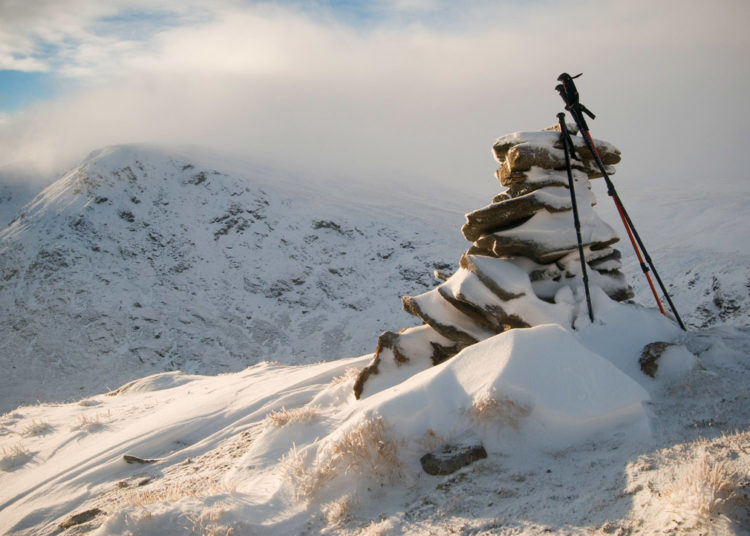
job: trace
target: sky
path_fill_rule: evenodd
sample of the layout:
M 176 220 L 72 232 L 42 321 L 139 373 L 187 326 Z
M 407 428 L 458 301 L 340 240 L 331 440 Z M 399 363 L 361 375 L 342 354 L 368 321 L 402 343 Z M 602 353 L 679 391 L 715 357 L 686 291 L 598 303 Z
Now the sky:
M 749 4 L 742 0 L 693 1 L 493 0 L 296 0 L 269 2 L 242 0 L 165 0 L 157 4 L 144 0 L 0 0 L 0 171 L 20 170 L 49 182 L 97 148 L 121 143 L 150 143 L 210 148 L 303 174 L 328 175 L 349 180 L 448 188 L 483 195 L 497 191 L 491 147 L 497 136 L 520 130 L 536 130 L 554 124 L 563 103 L 554 89 L 560 72 L 585 73 L 577 82 L 582 102 L 598 116 L 590 125 L 593 136 L 613 142 L 624 154 L 617 174 L 629 189 L 653 185 L 699 189 L 709 184 L 745 189 L 744 136 L 750 117 L 747 99 L 750 71 Z

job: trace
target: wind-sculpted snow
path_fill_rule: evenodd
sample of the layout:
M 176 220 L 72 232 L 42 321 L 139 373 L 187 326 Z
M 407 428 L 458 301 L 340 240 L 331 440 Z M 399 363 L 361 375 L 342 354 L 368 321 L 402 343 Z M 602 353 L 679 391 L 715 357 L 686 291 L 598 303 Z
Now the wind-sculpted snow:
M 366 207 L 363 198 L 331 199 L 332 193 L 308 184 L 278 184 L 261 174 L 228 175 L 190 160 L 139 147 L 111 147 L 95 153 L 35 198 L 0 235 L 0 309 L 10 312 L 0 319 L 3 373 L 0 383 L 0 410 L 8 410 L 20 403 L 59 400 L 116 387 L 129 380 L 163 370 L 209 373 L 235 371 L 262 360 L 304 363 L 363 353 L 381 330 L 402 322 L 407 315 L 397 310 L 401 294 L 422 292 L 433 285 L 432 270 L 449 268 L 444 259 L 455 259 L 460 247 L 456 224 L 427 226 L 395 209 Z
M 177 535 L 182 534 L 442 534 L 449 527 L 458 534 L 681 534 L 692 527 L 724 536 L 747 520 L 743 483 L 750 473 L 747 430 L 695 445 L 688 443 L 701 435 L 747 427 L 747 397 L 736 389 L 747 379 L 747 335 L 736 341 L 738 351 L 731 355 L 718 337 L 696 333 L 687 336 L 654 309 L 613 302 L 600 290 L 594 297 L 602 321 L 576 330 L 552 324 L 507 331 L 466 348 L 448 361 L 413 374 L 361 401 L 353 396 L 354 371 L 366 363 L 368 355 L 302 366 L 261 363 L 236 373 L 205 377 L 172 372 L 139 379 L 113 393 L 86 398 L 78 403 L 22 407 L 0 418 L 3 469 L 0 473 L 0 509 L 9 534 Z M 486 448 L 486 458 L 445 477 L 423 474 L 420 457 L 443 444 L 479 444 Z M 643 341 L 673 341 L 670 357 L 665 354 L 653 379 L 634 367 Z

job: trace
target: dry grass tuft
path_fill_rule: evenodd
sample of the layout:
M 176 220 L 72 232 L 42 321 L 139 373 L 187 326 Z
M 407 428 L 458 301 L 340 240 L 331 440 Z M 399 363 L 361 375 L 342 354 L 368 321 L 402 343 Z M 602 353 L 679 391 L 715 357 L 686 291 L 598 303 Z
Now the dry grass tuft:
M 750 526 L 750 499 L 747 491 L 750 486 L 750 427 L 743 431 L 712 438 L 703 438 L 684 443 L 680 443 L 650 454 L 641 456 L 626 467 L 628 483 L 623 492 L 634 497 L 632 517 L 645 527 L 653 527 L 653 532 L 663 534 L 731 534 L 737 528 Z
M 425 433 L 421 437 L 417 439 L 416 443 L 420 452 L 428 452 L 432 451 L 448 442 L 447 438 L 441 434 L 436 433 L 433 429 L 428 428 Z
M 297 422 L 299 423 L 312 421 L 318 418 L 320 414 L 319 408 L 313 406 L 308 407 L 304 407 L 288 410 L 284 408 L 269 413 L 264 420 L 274 426 L 281 427 L 293 422 Z
M 685 527 L 696 526 L 708 522 L 712 516 L 721 513 L 722 507 L 731 500 L 738 485 L 738 474 L 729 468 L 728 463 L 724 460 L 716 462 L 705 453 L 699 457 L 678 467 L 673 475 L 671 484 L 667 488 L 662 495 L 666 502 L 665 509 L 673 514 L 675 520 L 681 523 Z
M 336 473 L 332 465 L 316 460 L 312 467 L 308 467 L 308 461 L 309 455 L 299 452 L 294 445 L 287 454 L 281 458 L 280 463 L 282 473 L 286 479 L 291 483 L 297 498 L 304 500 L 309 500 L 316 496 L 324 485 L 328 482 L 333 479 Z
M 511 399 L 497 393 L 493 391 L 480 395 L 474 399 L 471 407 L 468 411 L 471 418 L 481 425 L 503 424 L 518 428 L 519 422 L 531 412 L 531 408 Z
M 131 491 L 126 497 L 124 502 L 128 505 L 142 507 L 152 504 L 163 502 L 177 502 L 187 497 L 203 498 L 233 492 L 233 490 L 218 482 L 213 480 L 199 479 L 196 478 L 172 483 L 158 487 L 148 488 Z
M 3 447 L 2 450 L 2 455 L 0 458 L 0 470 L 5 471 L 9 471 L 23 465 L 33 457 L 31 453 L 19 443 L 9 448 Z
M 357 503 L 351 495 L 346 495 L 336 500 L 324 505 L 322 509 L 327 523 L 331 527 L 340 525 L 350 520 L 352 509 L 356 508 Z
M 89 433 L 100 431 L 106 428 L 108 423 L 111 419 L 111 413 L 109 410 L 106 412 L 100 412 L 95 414 L 83 415 L 79 415 L 76 424 L 71 427 L 71 430 L 76 431 L 81 431 Z
M 247 524 L 243 522 L 234 522 L 228 525 L 223 523 L 222 519 L 227 511 L 222 504 L 216 504 L 210 508 L 202 511 L 199 516 L 189 517 L 190 525 L 188 528 L 190 534 L 194 534 L 204 536 L 242 536 L 249 533 Z
M 341 376 L 334 377 L 331 381 L 331 385 L 337 385 L 349 383 L 353 383 L 359 374 L 361 370 L 353 367 L 348 367 Z
M 662 469 L 636 488 L 638 490 L 645 486 L 651 493 L 660 512 L 664 514 L 664 533 L 682 533 L 687 530 L 698 529 L 703 532 L 722 532 L 727 524 L 744 525 L 750 520 L 746 490 L 750 482 L 750 427 L 744 431 L 727 434 L 711 439 L 701 439 L 669 448 L 660 453 Z
M 746 455 L 750 454 L 750 428 L 743 431 L 736 431 L 733 433 L 723 433 L 720 439 L 719 444 L 737 453 L 742 453 Z
M 41 420 L 37 422 L 34 418 L 31 423 L 22 429 L 21 434 L 25 437 L 30 437 L 42 435 L 51 432 L 52 426 L 45 422 Z
M 281 461 L 281 467 L 286 479 L 291 482 L 298 498 L 308 500 L 316 496 L 325 485 L 339 476 L 351 472 L 374 479 L 377 484 L 383 484 L 403 478 L 404 474 L 402 463 L 398 455 L 399 451 L 398 443 L 388 435 L 382 417 L 364 420 L 350 429 L 318 453 L 315 459 L 310 463 L 307 455 L 298 452 L 294 446 Z
M 377 522 L 373 521 L 366 527 L 359 532 L 359 536 L 387 536 L 393 533 L 394 528 L 392 522 L 388 520 L 384 520 Z
M 403 467 L 398 455 L 399 451 L 398 443 L 388 435 L 382 416 L 362 421 L 340 437 L 332 446 L 329 451 L 329 455 L 336 465 L 344 468 L 344 473 L 352 470 L 359 474 L 373 477 L 378 484 L 403 478 Z

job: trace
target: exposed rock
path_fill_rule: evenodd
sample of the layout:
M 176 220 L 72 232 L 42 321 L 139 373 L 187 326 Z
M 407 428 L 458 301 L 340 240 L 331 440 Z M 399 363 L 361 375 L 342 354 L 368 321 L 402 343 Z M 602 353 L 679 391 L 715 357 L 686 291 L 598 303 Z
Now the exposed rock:
M 159 461 L 158 459 L 146 459 L 131 455 L 123 455 L 123 459 L 126 463 L 131 464 L 150 464 L 155 463 Z
M 570 241 L 554 245 L 546 242 L 529 239 L 502 233 L 495 233 L 481 236 L 475 243 L 478 247 L 485 251 L 491 252 L 495 256 L 502 258 L 507 257 L 520 256 L 529 258 L 543 264 L 553 262 L 577 250 L 577 242 Z M 612 236 L 609 240 L 584 243 L 585 246 L 589 246 L 593 249 L 602 249 L 620 239 Z
M 500 230 L 509 225 L 528 219 L 540 210 L 544 209 L 550 212 L 558 212 L 571 210 L 569 189 L 562 187 L 549 187 L 520 196 L 497 202 L 485 207 L 466 214 L 467 222 L 461 230 L 465 238 L 472 242 L 485 233 Z
M 639 360 L 641 370 L 647 375 L 654 378 L 658 369 L 658 361 L 667 349 L 675 344 L 672 343 L 660 342 L 653 342 L 646 345 L 642 351 Z
M 503 186 L 507 186 L 528 180 L 532 170 L 538 168 L 549 170 L 565 170 L 563 147 L 557 132 L 548 131 L 544 132 L 519 132 L 498 138 L 493 147 L 495 157 L 501 164 L 496 176 Z M 582 137 L 573 136 L 572 140 L 575 148 L 575 157 L 571 161 L 572 168 L 583 172 L 591 179 L 602 176 Z M 613 174 L 616 170 L 612 167 L 620 161 L 620 152 L 609 143 L 599 140 L 595 141 L 600 157 L 608 173 Z
M 529 147 L 539 147 L 543 149 L 551 147 L 560 151 L 559 156 L 563 157 L 562 152 L 563 146 L 559 136 L 559 125 L 558 129 L 535 132 L 518 132 L 499 137 L 493 145 L 493 151 L 496 159 L 501 162 L 507 159 L 510 151 L 521 146 L 527 146 L 520 151 L 527 151 Z M 613 165 L 618 163 L 621 159 L 619 150 L 611 144 L 602 140 L 595 139 L 594 142 L 604 165 Z M 575 136 L 577 129 L 570 130 L 576 155 L 584 161 L 593 160 L 592 154 L 588 149 L 583 138 Z
M 87 522 L 102 514 L 106 513 L 98 508 L 94 508 L 89 510 L 73 515 L 63 522 L 58 525 L 60 529 L 67 529 Z
M 564 187 L 567 191 L 568 185 L 567 176 L 553 170 L 544 170 L 538 168 L 528 173 L 518 172 L 523 174 L 523 178 L 508 185 L 506 190 L 496 195 L 493 199 L 494 203 L 522 196 L 543 188 L 550 187 Z M 578 170 L 574 170 L 574 175 L 580 183 L 589 177 Z
M 487 458 L 487 453 L 485 449 L 481 444 L 466 446 L 448 444 L 421 457 L 420 462 L 424 471 L 431 475 L 448 475 L 478 460 Z
M 385 372 L 394 369 L 408 369 L 412 374 L 443 362 L 457 353 L 466 345 L 454 341 L 443 336 L 428 324 L 405 329 L 398 334 L 388 331 L 382 333 L 379 337 L 373 361 L 361 371 L 355 382 L 354 389 L 355 397 L 359 399 L 363 394 L 365 383 L 372 377 L 380 374 L 382 368 Z
M 467 345 L 473 344 L 490 336 L 495 333 L 475 324 L 472 319 L 449 303 L 437 292 L 431 291 L 415 297 L 408 296 L 402 297 L 402 304 L 405 311 L 420 318 L 443 336 L 460 344 Z
M 525 291 L 508 278 L 503 279 L 501 273 L 507 261 L 479 255 L 474 255 L 467 251 L 461 258 L 459 262 L 459 267 L 475 274 L 484 285 L 500 299 L 506 301 L 524 296 Z
M 526 181 L 529 177 L 533 176 L 533 172 L 536 167 L 544 169 L 547 164 L 555 167 L 545 168 L 561 171 L 565 171 L 564 162 L 561 165 L 557 158 L 551 158 L 532 160 L 533 156 L 529 154 L 527 158 L 517 157 L 518 167 L 516 168 L 511 167 L 511 163 L 504 161 L 498 169 L 495 174 L 502 186 L 508 187 L 518 183 Z M 584 172 L 589 179 L 594 179 L 602 176 L 599 168 L 594 165 L 592 161 L 587 162 L 575 161 L 571 161 L 572 170 Z M 605 165 L 605 169 L 609 175 L 615 174 L 615 168 L 611 165 Z

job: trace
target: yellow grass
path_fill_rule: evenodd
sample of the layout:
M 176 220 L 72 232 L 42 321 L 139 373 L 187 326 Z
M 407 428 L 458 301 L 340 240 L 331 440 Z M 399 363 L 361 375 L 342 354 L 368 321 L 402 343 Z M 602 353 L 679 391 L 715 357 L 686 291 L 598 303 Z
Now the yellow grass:
M 318 418 L 320 413 L 318 408 L 314 406 L 295 408 L 288 410 L 284 408 L 270 413 L 266 416 L 266 422 L 267 422 L 274 426 L 281 427 L 294 422 L 309 422 Z
M 314 497 L 329 483 L 337 477 L 352 472 L 372 479 L 380 485 L 402 478 L 404 473 L 400 458 L 398 443 L 388 434 L 382 416 L 361 421 L 320 450 L 314 460 L 310 461 L 308 455 L 300 452 L 294 447 L 281 460 L 282 473 L 292 485 L 298 498 L 308 500 Z
M 493 390 L 493 391 L 477 396 L 468 411 L 471 418 L 481 425 L 500 424 L 508 425 L 517 428 L 521 420 L 531 412 L 531 408 L 521 404 L 502 395 Z

